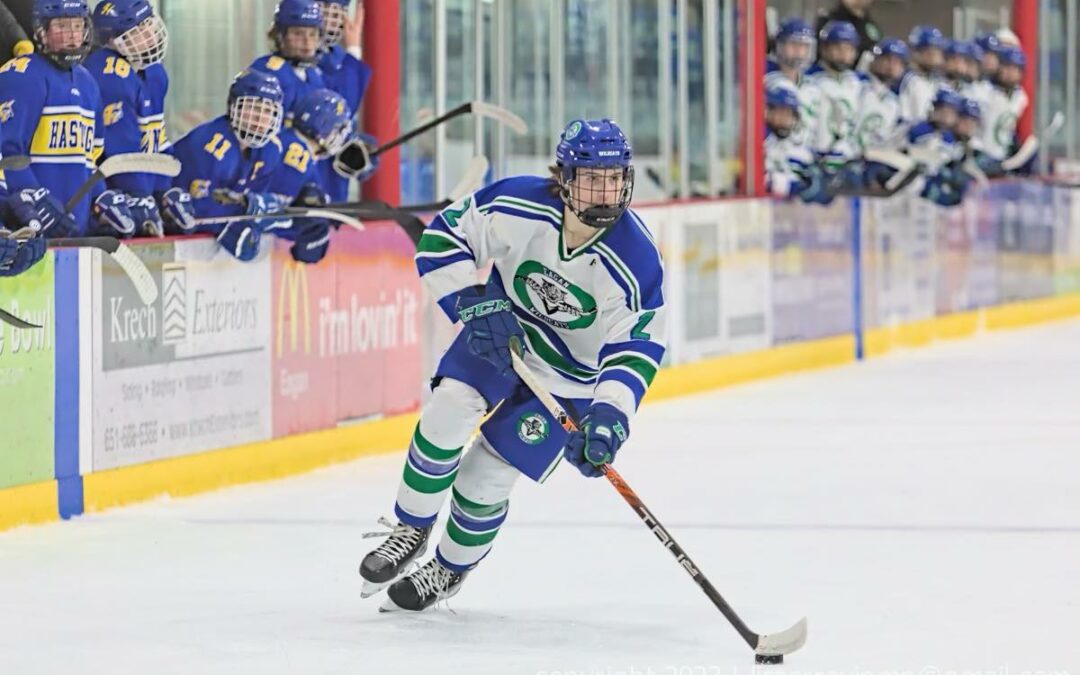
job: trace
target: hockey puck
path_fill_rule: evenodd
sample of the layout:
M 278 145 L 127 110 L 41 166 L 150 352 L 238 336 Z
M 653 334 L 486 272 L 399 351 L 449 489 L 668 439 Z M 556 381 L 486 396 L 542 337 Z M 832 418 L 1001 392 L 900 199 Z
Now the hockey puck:
M 757 664 L 783 664 L 783 655 L 781 654 L 772 655 L 764 654 L 758 654 L 754 656 Z

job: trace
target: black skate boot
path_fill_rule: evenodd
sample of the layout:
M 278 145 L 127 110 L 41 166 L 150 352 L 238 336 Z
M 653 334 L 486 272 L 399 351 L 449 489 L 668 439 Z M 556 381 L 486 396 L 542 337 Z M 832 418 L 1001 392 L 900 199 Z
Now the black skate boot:
M 359 570 L 364 582 L 361 597 L 365 598 L 373 596 L 407 572 L 411 563 L 425 553 L 431 528 L 418 528 L 399 522 L 395 526 L 384 518 L 380 518 L 379 523 L 389 528 L 390 532 L 366 533 L 363 537 L 388 536 L 387 540 L 364 557 Z
M 387 592 L 388 600 L 379 610 L 383 612 L 402 610 L 409 611 L 423 611 L 441 600 L 455 596 L 468 572 L 457 573 L 446 568 L 436 559 L 432 559 L 417 570 L 390 586 Z

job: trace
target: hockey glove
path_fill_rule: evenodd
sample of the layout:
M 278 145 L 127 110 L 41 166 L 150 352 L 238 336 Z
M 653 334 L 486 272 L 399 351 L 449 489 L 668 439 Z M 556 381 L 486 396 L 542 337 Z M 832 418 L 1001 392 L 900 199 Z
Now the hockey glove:
M 43 236 L 38 236 L 25 240 L 9 239 L 4 232 L 0 237 L 0 277 L 9 277 L 18 275 L 31 268 L 45 256 L 47 249 L 47 242 Z
M 260 249 L 261 231 L 258 227 L 253 226 L 252 221 L 234 221 L 227 224 L 216 238 L 219 244 L 228 252 L 239 260 L 245 262 L 250 261 L 257 257 Z
M 324 219 L 302 218 L 294 221 L 297 231 L 294 243 L 290 250 L 294 260 L 307 264 L 313 264 L 322 260 L 328 252 L 330 240 L 330 223 Z
M 196 215 L 192 197 L 188 192 L 180 188 L 174 187 L 157 194 L 158 203 L 167 234 L 182 235 L 192 234 L 196 226 Z
M 613 462 L 618 451 L 627 438 L 629 429 L 627 416 L 617 408 L 607 403 L 595 403 L 589 408 L 580 425 L 580 429 L 571 433 L 564 449 L 564 457 L 586 477 L 598 477 L 603 475 L 602 465 Z
M 98 223 L 96 230 L 97 234 L 119 238 L 127 238 L 134 235 L 136 226 L 131 212 L 127 204 L 127 196 L 121 192 L 114 190 L 106 190 L 93 202 L 92 212 Z
M 486 286 L 477 285 L 460 291 L 456 304 L 456 310 L 462 323 L 466 341 L 471 353 L 490 362 L 503 377 L 514 378 L 511 350 L 511 339 L 524 343 L 524 332 L 513 312 L 512 302 L 499 287 L 490 284 Z
M 333 167 L 338 174 L 344 177 L 364 182 L 379 168 L 379 157 L 371 154 L 377 146 L 377 139 L 369 134 L 358 133 L 354 139 L 334 158 Z
M 16 224 L 19 229 L 28 227 L 34 231 L 55 238 L 77 237 L 80 233 L 78 224 L 74 217 L 66 211 L 65 207 L 45 187 L 36 189 L 24 189 L 10 196 L 4 203 L 4 216 L 6 221 Z
M 293 202 L 293 206 L 302 207 L 316 208 L 324 206 L 330 202 L 330 197 L 321 187 L 317 182 L 310 182 L 303 185 Z
M 833 197 L 827 190 L 825 175 L 822 169 L 816 166 L 809 166 L 801 174 L 802 183 L 797 190 L 796 195 L 805 203 L 814 203 L 827 205 L 832 202 Z
M 153 237 L 159 238 L 164 236 L 164 225 L 155 199 L 151 196 L 138 197 L 128 195 L 127 200 L 127 206 L 135 223 L 136 232 L 138 236 Z

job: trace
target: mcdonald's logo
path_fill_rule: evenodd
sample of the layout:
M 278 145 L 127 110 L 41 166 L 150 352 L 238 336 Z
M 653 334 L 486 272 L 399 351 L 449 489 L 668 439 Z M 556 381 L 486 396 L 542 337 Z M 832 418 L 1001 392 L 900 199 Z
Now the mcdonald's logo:
M 303 353 L 309 355 L 311 350 L 310 303 L 308 282 L 305 266 L 289 259 L 283 266 L 278 296 L 278 315 L 276 335 L 276 354 L 279 358 L 283 355 L 286 327 L 288 323 L 290 341 L 289 350 L 293 353 L 297 352 L 301 329 L 303 333 Z

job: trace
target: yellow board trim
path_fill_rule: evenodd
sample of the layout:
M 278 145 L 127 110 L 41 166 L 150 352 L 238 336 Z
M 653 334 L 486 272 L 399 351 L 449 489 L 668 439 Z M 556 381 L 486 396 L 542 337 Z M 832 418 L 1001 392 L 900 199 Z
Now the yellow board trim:
M 84 504 L 87 513 L 143 501 L 164 495 L 186 496 L 240 484 L 274 480 L 362 457 L 404 451 L 419 416 L 408 414 L 365 423 L 84 475 Z M 807 370 L 853 363 L 854 339 L 850 334 L 826 339 L 783 345 L 763 350 L 722 356 L 660 370 L 646 400 L 653 402 Z M 867 331 L 866 352 L 869 358 L 895 349 L 921 347 L 936 341 L 969 337 L 985 331 L 1016 328 L 1080 316 L 1080 294 L 1004 305 Z M 46 482 L 0 490 L 0 531 L 20 525 L 58 520 L 56 481 Z
M 58 483 L 54 480 L 40 482 L 7 488 L 0 490 L 0 531 L 24 525 L 37 524 L 59 520 L 58 505 Z

